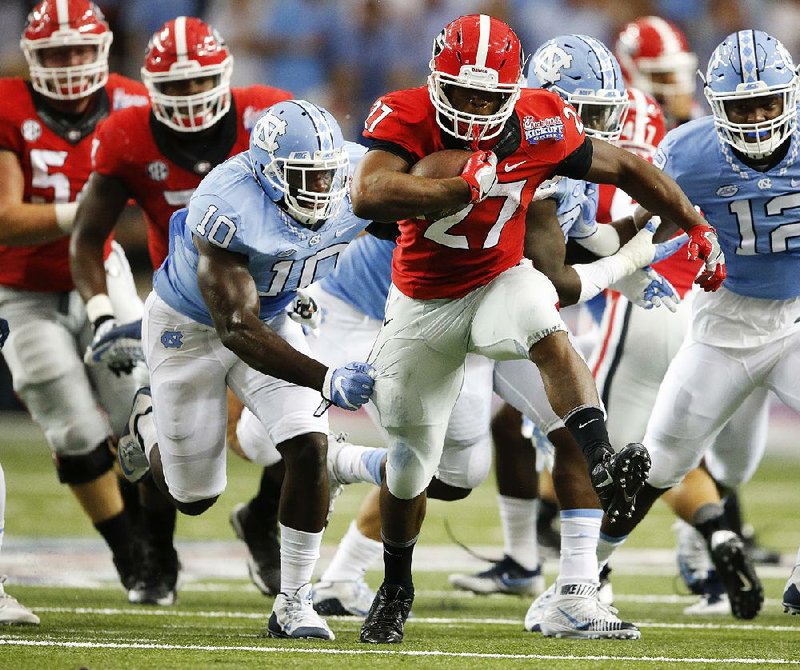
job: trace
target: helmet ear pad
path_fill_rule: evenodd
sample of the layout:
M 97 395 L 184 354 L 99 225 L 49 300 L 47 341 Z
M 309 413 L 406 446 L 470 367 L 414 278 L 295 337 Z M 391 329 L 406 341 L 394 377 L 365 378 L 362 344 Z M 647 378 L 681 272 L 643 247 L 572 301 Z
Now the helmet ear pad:
M 264 191 L 272 201 L 280 204 L 290 216 L 302 225 L 314 227 L 336 214 L 347 192 L 349 172 L 349 158 L 339 124 L 327 110 L 304 100 L 288 100 L 276 104 L 266 110 L 256 122 L 251 133 L 249 153 L 254 173 Z

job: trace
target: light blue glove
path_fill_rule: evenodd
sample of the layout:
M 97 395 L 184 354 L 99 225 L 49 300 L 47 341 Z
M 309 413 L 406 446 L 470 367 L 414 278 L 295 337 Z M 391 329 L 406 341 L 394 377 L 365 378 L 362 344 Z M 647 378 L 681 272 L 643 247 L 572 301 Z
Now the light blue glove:
M 652 263 L 654 264 L 671 256 L 685 246 L 689 238 L 687 234 L 683 233 L 664 242 L 655 245 L 656 249 Z
M 650 309 L 657 307 L 664 306 L 672 312 L 676 311 L 681 299 L 669 281 L 651 267 L 646 266 L 610 286 L 621 293 L 631 302 L 644 309 Z
M 118 376 L 122 374 L 130 374 L 133 370 L 137 363 L 144 360 L 144 356 L 141 344 L 142 320 L 119 324 L 113 319 L 109 319 L 100 324 L 91 343 L 84 356 L 84 361 L 87 365 L 94 366 L 105 365 Z
M 352 412 L 367 403 L 373 391 L 376 371 L 370 364 L 362 362 L 352 362 L 338 368 L 329 368 L 325 376 L 321 392 L 323 400 L 315 415 L 321 414 L 332 404 Z
M 6 341 L 9 335 L 10 331 L 8 322 L 5 318 L 0 318 L 0 348 L 1 350 Z

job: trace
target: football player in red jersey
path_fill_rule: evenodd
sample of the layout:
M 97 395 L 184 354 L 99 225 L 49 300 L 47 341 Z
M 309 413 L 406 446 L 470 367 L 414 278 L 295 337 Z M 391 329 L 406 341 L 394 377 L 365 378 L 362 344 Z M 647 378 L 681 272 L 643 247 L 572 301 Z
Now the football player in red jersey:
M 129 524 L 108 445 L 123 428 L 136 385 L 134 379 L 117 379 L 111 370 L 87 369 L 78 353 L 92 340 L 93 327 L 70 277 L 68 253 L 69 236 L 79 196 L 91 171 L 91 147 L 99 124 L 122 107 L 147 104 L 146 89 L 139 83 L 108 72 L 108 52 L 113 37 L 99 9 L 87 0 L 44 0 L 31 11 L 20 43 L 30 69 L 30 83 L 19 79 L 0 79 L 0 95 L 4 102 L 0 115 L 0 310 L 12 329 L 3 354 L 10 369 L 15 390 L 43 431 L 53 454 L 59 481 L 68 485 L 111 550 L 123 585 L 129 589 L 134 578 Z M 140 317 L 142 308 L 122 248 L 104 239 L 101 268 L 109 276 L 109 295 L 119 313 L 129 321 Z
M 352 199 L 357 216 L 400 222 L 400 236 L 393 260 L 393 284 L 387 302 L 385 321 L 369 361 L 378 369 L 374 398 L 390 443 L 381 510 L 385 576 L 361 631 L 362 642 L 400 642 L 413 598 L 411 557 L 425 512 L 425 490 L 438 464 L 447 420 L 461 384 L 466 352 L 480 353 L 496 359 L 529 357 L 540 369 L 549 401 L 584 451 L 599 497 L 610 514 L 626 514 L 650 464 L 642 445 L 630 445 L 615 455 L 609 443 L 604 417 L 590 371 L 569 342 L 558 312 L 556 288 L 522 256 L 525 245 L 536 258 L 565 253 L 561 228 L 525 216 L 537 185 L 556 174 L 620 185 L 655 212 L 679 224 L 704 243 L 703 255 L 713 267 L 722 261 L 715 235 L 674 182 L 644 161 L 603 141 L 586 139 L 580 118 L 558 95 L 539 89 L 520 90 L 522 51 L 516 35 L 505 23 L 484 14 L 457 18 L 435 39 L 428 87 L 395 92 L 378 99 L 365 123 L 365 135 L 373 144 L 354 175 Z M 424 156 L 445 148 L 471 148 L 474 152 L 458 177 L 431 179 L 407 174 L 413 164 Z M 597 278 L 571 271 L 561 281 L 560 296 L 573 300 Z
M 153 269 L 158 268 L 166 256 L 169 243 L 168 227 L 170 215 L 187 204 L 196 186 L 215 165 L 248 148 L 250 129 L 262 110 L 292 95 L 287 91 L 261 85 L 230 89 L 233 57 L 220 34 L 199 18 L 180 16 L 164 24 L 150 39 L 141 73 L 150 95 L 151 106 L 130 109 L 105 123 L 96 137 L 94 171 L 83 194 L 72 240 L 72 270 L 75 283 L 87 304 L 105 304 L 105 318 L 120 320 L 107 301 L 107 280 L 102 268 L 102 249 L 128 199 L 133 197 L 145 212 L 148 229 L 148 246 Z M 142 576 L 131 596 L 141 603 L 170 604 L 174 601 L 179 563 L 172 542 L 176 509 L 151 486 L 143 485 L 143 510 L 151 541 Z M 239 537 L 247 542 L 252 555 L 251 574 L 262 591 L 276 593 L 279 556 L 277 541 L 277 502 L 280 489 L 280 474 L 265 468 L 260 493 L 249 505 L 238 507 L 231 519 Z
M 699 61 L 689 46 L 686 36 L 677 25 L 658 16 L 643 16 L 625 25 L 618 34 L 614 47 L 614 53 L 620 64 L 626 83 L 652 96 L 662 107 L 670 129 L 700 115 L 699 106 L 694 99 L 695 89 L 695 76 Z

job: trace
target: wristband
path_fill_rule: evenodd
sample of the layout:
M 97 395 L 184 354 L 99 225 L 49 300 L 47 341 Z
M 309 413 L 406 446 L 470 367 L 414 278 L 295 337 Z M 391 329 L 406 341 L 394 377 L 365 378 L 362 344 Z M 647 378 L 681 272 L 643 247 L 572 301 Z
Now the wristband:
M 93 326 L 97 320 L 103 317 L 114 318 L 114 311 L 112 303 L 108 295 L 100 293 L 93 296 L 87 301 L 85 306 L 88 319 Z
M 71 233 L 78 206 L 78 202 L 71 202 L 69 203 L 58 203 L 54 205 L 56 223 L 59 229 L 68 234 Z

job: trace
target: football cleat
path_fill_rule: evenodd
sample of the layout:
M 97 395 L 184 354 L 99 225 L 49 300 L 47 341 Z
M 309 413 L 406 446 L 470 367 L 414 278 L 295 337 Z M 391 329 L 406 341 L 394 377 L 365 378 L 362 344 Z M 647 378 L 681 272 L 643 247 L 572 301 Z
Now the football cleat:
M 147 458 L 143 441 L 138 428 L 140 420 L 152 420 L 153 407 L 150 387 L 142 387 L 136 391 L 133 401 L 132 408 L 125 430 L 119 439 L 117 446 L 117 455 L 121 470 L 126 479 L 133 483 L 141 481 L 150 471 L 150 465 Z
M 556 581 L 534 600 L 527 611 L 524 621 L 524 629 L 531 632 L 541 632 L 541 622 L 549 606 L 556 594 Z
M 610 574 L 612 570 L 607 562 L 600 570 L 599 575 L 598 598 L 599 602 L 604 605 L 612 605 L 614 599 L 613 586 L 610 580 Z
M 719 530 L 714 532 L 711 538 L 711 548 L 710 555 L 719 578 L 724 586 L 728 596 L 733 614 L 736 618 L 745 619 L 752 619 L 757 615 L 761 608 L 764 599 L 763 588 L 752 564 L 745 552 L 741 538 L 732 531 L 726 530 Z
M 457 589 L 484 595 L 495 593 L 536 597 L 544 590 L 544 578 L 539 564 L 534 570 L 527 570 L 512 558 L 506 555 L 501 560 L 493 562 L 492 567 L 476 574 L 450 574 L 449 579 L 450 584 Z
M 712 568 L 703 584 L 703 592 L 699 601 L 691 606 L 686 607 L 683 611 L 684 615 L 697 616 L 706 616 L 731 615 L 731 605 L 727 594 L 723 585 Z
M 40 621 L 39 617 L 26 607 L 20 603 L 13 597 L 5 592 L 4 585 L 7 578 L 5 575 L 0 578 L 0 625 L 39 625 Z
M 636 496 L 647 479 L 651 465 L 650 456 L 644 446 L 638 443 L 631 443 L 618 452 L 607 451 L 600 462 L 595 464 L 590 474 L 592 484 L 606 514 L 612 522 L 615 518 L 631 517 L 634 510 Z
M 758 541 L 754 530 L 751 524 L 745 524 L 742 529 L 742 538 L 746 552 L 752 561 L 758 565 L 779 565 L 781 560 L 780 552 L 760 545 Z
M 800 614 L 800 564 L 793 567 L 794 568 L 786 584 L 783 596 L 783 600 L 784 612 L 793 614 Z
M 370 608 L 365 621 L 360 630 L 360 641 L 364 643 L 401 643 L 404 636 L 404 624 L 410 612 L 414 600 L 413 590 L 410 594 L 403 586 L 383 583 L 380 587 Z
M 247 504 L 240 503 L 235 506 L 230 515 L 229 519 L 237 538 L 244 542 L 248 550 L 247 567 L 252 581 L 262 594 L 269 596 L 278 594 L 280 590 L 280 548 L 277 525 L 265 519 L 254 519 Z
M 175 548 L 171 546 L 163 549 L 150 548 L 145 554 L 139 577 L 134 585 L 128 592 L 128 601 L 133 604 L 145 604 L 163 606 L 169 606 L 174 604 L 177 598 L 178 579 L 181 566 Z
M 112 559 L 120 581 L 130 600 L 130 591 L 135 585 L 138 579 L 137 567 L 132 559 L 117 556 L 113 556 Z
M 335 636 L 326 623 L 313 608 L 311 583 L 307 583 L 300 587 L 295 593 L 290 596 L 282 592 L 277 595 L 267 627 L 268 637 L 299 639 L 304 639 L 308 638 L 326 640 L 334 640 Z
M 677 560 L 680 576 L 693 595 L 706 595 L 706 582 L 713 567 L 704 538 L 693 526 L 682 520 L 677 520 L 672 527 L 677 533 Z
M 315 610 L 322 615 L 331 616 L 344 616 L 351 615 L 365 618 L 376 595 L 362 578 L 350 581 L 320 581 L 313 587 L 312 597 Z
M 615 608 L 601 604 L 597 598 L 597 588 L 589 584 L 568 584 L 561 587 L 558 594 L 554 595 L 540 622 L 540 630 L 545 637 L 580 639 L 639 639 L 641 631 L 634 625 L 619 619 Z

